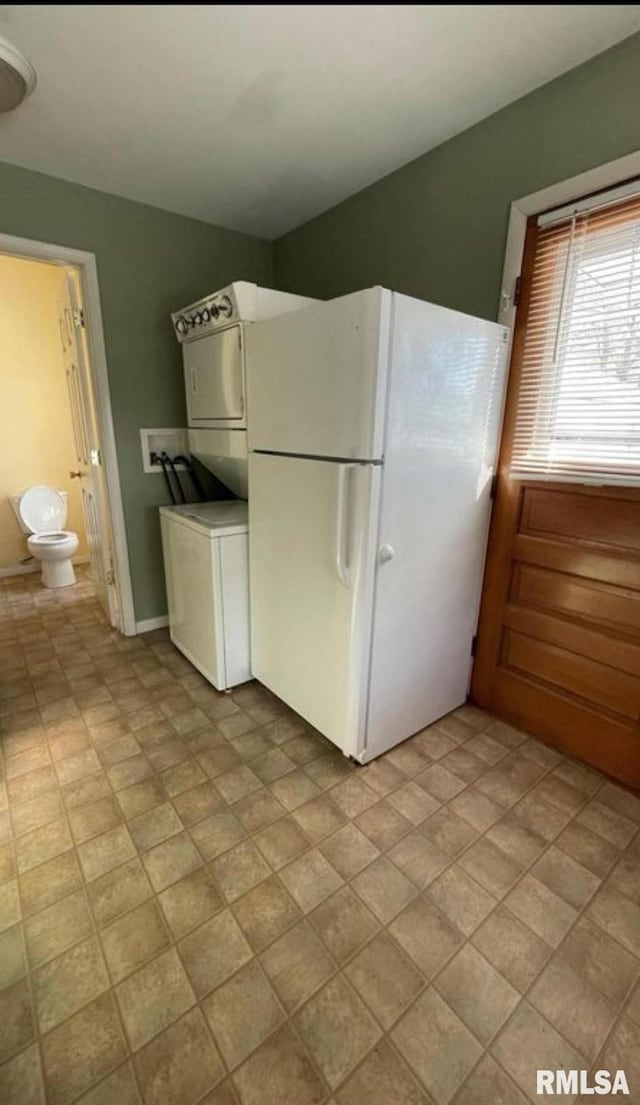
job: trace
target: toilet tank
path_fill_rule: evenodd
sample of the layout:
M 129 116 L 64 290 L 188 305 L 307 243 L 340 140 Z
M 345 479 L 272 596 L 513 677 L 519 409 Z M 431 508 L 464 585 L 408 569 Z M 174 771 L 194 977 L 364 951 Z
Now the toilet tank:
M 24 522 L 21 516 L 19 507 L 23 492 L 19 494 L 10 496 L 10 502 L 20 529 L 23 534 L 30 535 L 32 531 Z M 57 489 L 59 494 L 63 500 L 65 509 L 65 519 L 67 508 L 67 491 Z

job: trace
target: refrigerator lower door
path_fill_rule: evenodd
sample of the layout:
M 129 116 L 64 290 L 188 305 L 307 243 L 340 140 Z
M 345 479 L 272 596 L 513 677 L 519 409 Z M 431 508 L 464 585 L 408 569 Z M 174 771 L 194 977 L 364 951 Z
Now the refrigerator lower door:
M 250 579 L 253 674 L 348 755 L 357 756 L 364 742 L 368 685 L 375 542 L 381 467 L 251 453 L 249 463 L 250 509 Z

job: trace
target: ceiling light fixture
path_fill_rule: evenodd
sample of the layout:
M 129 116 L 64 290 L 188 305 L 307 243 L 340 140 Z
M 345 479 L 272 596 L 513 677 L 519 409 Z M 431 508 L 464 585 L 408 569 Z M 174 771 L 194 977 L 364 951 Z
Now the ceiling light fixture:
M 38 76 L 33 66 L 11 43 L 0 37 L 0 113 L 8 112 L 15 109 L 34 90 Z

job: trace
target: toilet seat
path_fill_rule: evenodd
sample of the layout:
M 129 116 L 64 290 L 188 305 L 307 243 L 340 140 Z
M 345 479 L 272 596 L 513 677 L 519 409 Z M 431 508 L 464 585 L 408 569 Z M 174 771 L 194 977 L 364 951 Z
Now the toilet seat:
M 71 539 L 75 538 L 76 534 L 72 531 L 59 531 L 59 532 L 32 534 L 29 539 L 32 543 L 43 546 L 60 544 Z

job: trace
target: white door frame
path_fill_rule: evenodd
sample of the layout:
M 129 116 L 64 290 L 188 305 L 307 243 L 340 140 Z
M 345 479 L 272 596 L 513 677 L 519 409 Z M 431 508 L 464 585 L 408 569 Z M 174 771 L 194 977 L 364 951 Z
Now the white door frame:
M 96 259 L 94 254 L 54 244 L 4 234 L 0 234 L 0 253 L 65 266 L 74 266 L 79 270 L 84 304 L 86 312 L 86 333 L 89 350 L 89 367 L 96 403 L 96 412 L 99 429 L 113 539 L 113 547 L 121 624 L 118 628 L 124 635 L 135 635 L 136 626 L 120 479 L 112 414 L 108 373 L 103 330 Z
M 623 181 L 640 175 L 640 150 L 520 198 L 511 203 L 506 248 L 497 321 L 513 329 L 515 318 L 514 292 L 517 279 L 520 275 L 525 239 L 527 221 L 530 216 L 554 207 L 561 206 L 593 192 L 613 187 Z

